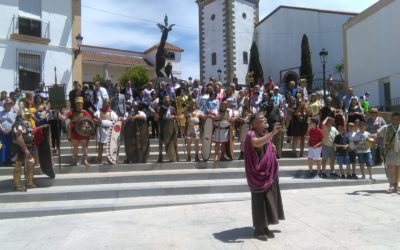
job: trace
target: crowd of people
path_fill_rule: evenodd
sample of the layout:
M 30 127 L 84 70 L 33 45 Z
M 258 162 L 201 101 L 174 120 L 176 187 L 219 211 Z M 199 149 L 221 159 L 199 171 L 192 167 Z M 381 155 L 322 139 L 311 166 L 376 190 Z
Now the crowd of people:
M 390 132 L 385 120 L 378 115 L 378 109 L 369 107 L 369 93 L 359 96 L 355 96 L 351 87 L 343 98 L 323 97 L 321 92 L 308 93 L 306 80 L 302 79 L 298 85 L 291 81 L 284 93 L 270 76 L 267 82 L 252 87 L 239 85 L 238 80 L 234 78 L 231 84 L 225 85 L 211 77 L 206 84 L 196 80 L 189 82 L 172 78 L 172 82 L 161 82 L 157 84 L 149 82 L 139 89 L 131 80 L 123 84 L 102 84 L 98 81 L 93 84 L 81 84 L 75 81 L 69 94 L 70 110 L 52 109 L 48 102 L 48 95 L 42 82 L 36 91 L 23 94 L 19 89 L 9 93 L 1 91 L 0 104 L 2 110 L 0 114 L 1 164 L 9 165 L 13 163 L 11 156 L 13 137 L 11 131 L 18 119 L 26 120 L 32 128 L 50 127 L 52 151 L 57 155 L 60 147 L 60 134 L 65 120 L 71 121 L 66 130 L 70 132 L 69 138 L 72 143 L 72 165 L 78 165 L 78 146 L 82 148 L 82 164 L 88 165 L 88 146 L 90 136 L 95 135 L 98 146 L 98 163 L 102 163 L 103 147 L 106 142 L 109 128 L 118 120 L 123 121 L 140 122 L 146 126 L 142 133 L 148 133 L 146 138 L 159 138 L 159 162 L 163 162 L 163 155 L 167 155 L 169 161 L 179 161 L 177 139 L 182 138 L 185 142 L 186 161 L 192 161 L 192 143 L 194 147 L 194 161 L 200 161 L 201 157 L 199 152 L 204 133 L 205 122 L 210 118 L 214 126 L 212 137 L 216 162 L 234 160 L 234 155 L 229 150 L 229 142 L 236 137 L 241 143 L 238 159 L 244 159 L 246 133 L 251 129 L 250 116 L 262 113 L 266 120 L 266 129 L 270 134 L 277 123 L 283 129 L 272 138 L 275 153 L 279 159 L 282 155 L 284 132 L 287 140 L 291 145 L 293 157 L 307 157 L 309 168 L 308 178 L 346 178 L 357 179 L 356 168 L 357 160 L 360 166 L 361 178 L 365 178 L 366 174 L 364 168 L 367 167 L 368 177 L 373 178 L 372 167 L 380 164 L 387 155 L 388 146 L 394 150 L 398 150 L 399 131 L 396 123 L 397 113 L 394 114 L 392 125 L 395 131 L 393 139 L 389 140 L 386 134 Z M 77 131 L 76 124 L 82 117 L 93 120 L 97 131 L 89 135 L 83 135 Z M 37 164 L 37 140 L 29 143 L 31 153 Z M 400 159 L 397 154 L 389 155 L 391 159 L 389 166 L 400 166 Z M 398 168 L 394 167 L 395 173 L 391 185 L 396 190 L 399 179 Z M 148 157 L 142 157 L 139 162 L 146 162 Z M 317 171 L 312 170 L 314 161 L 317 165 Z M 325 170 L 328 164 L 330 168 L 329 176 Z M 304 152 L 308 138 L 308 153 Z M 339 172 L 335 171 L 335 164 L 339 165 Z M 126 162 L 136 162 L 128 157 Z M 165 146 L 166 154 L 162 153 Z

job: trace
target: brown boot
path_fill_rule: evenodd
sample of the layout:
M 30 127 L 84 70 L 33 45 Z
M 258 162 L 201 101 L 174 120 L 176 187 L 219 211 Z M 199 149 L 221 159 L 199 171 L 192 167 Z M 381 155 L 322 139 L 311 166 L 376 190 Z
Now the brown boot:
M 198 154 L 195 155 L 195 160 L 196 162 L 200 162 L 200 159 Z
M 37 185 L 33 182 L 34 170 L 34 164 L 33 164 L 28 161 L 26 161 L 25 166 L 27 169 L 26 174 L 27 172 L 27 177 L 26 175 L 27 180 L 27 184 L 26 188 L 37 188 Z
M 187 162 L 191 162 L 191 156 L 189 154 L 187 157 L 187 161 L 186 159 Z
M 25 191 L 24 187 L 21 184 L 21 173 L 22 163 L 20 162 L 16 162 L 15 165 L 13 174 L 14 190 L 20 192 Z

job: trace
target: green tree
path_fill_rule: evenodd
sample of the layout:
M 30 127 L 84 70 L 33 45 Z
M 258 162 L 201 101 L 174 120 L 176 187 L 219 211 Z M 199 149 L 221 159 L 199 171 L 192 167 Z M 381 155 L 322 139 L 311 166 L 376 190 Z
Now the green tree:
M 141 66 L 137 66 L 135 65 L 125 70 L 125 71 L 118 79 L 121 85 L 125 86 L 125 83 L 129 80 L 133 83 L 137 89 L 141 89 L 149 80 L 149 70 L 145 67 Z
M 344 71 L 345 67 L 344 69 L 345 66 L 344 63 L 340 63 L 342 64 L 336 64 L 335 67 L 335 73 L 338 73 L 340 75 L 342 83 L 344 81 L 343 76 Z
M 312 66 L 311 55 L 308 38 L 306 34 L 304 34 L 302 39 L 301 48 L 301 57 L 300 76 L 303 78 L 307 79 L 307 85 L 308 89 L 311 89 L 313 84 L 313 73 Z
M 104 85 L 105 83 L 105 78 L 101 76 L 99 75 L 101 74 L 96 74 L 96 75 L 93 79 L 93 83 L 96 83 L 94 82 L 99 81 L 100 85 Z
M 249 73 L 253 72 L 254 82 L 252 87 L 254 87 L 254 84 L 258 84 L 260 81 L 263 82 L 264 82 L 263 74 L 263 70 L 259 59 L 259 53 L 258 48 L 255 42 L 253 42 L 250 51 L 250 60 L 248 69 L 248 73 Z

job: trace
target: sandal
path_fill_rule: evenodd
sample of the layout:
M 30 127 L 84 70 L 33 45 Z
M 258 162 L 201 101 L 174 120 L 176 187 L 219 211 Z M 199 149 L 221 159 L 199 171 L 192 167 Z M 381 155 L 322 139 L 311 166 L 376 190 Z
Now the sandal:
M 394 193 L 398 190 L 393 186 L 390 186 L 388 190 L 386 191 L 389 193 Z

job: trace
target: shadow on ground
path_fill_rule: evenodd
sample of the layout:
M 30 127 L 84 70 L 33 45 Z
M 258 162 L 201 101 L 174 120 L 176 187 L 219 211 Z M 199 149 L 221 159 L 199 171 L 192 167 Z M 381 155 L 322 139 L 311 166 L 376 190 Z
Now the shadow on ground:
M 252 227 L 244 227 L 242 228 L 237 228 L 224 231 L 216 233 L 213 234 L 214 238 L 215 238 L 225 243 L 241 243 L 245 240 L 252 239 L 254 238 L 253 233 L 254 232 Z M 270 230 L 274 233 L 279 233 L 282 231 L 276 230 Z
M 400 193 L 389 193 L 385 190 L 358 190 L 360 191 L 356 191 L 349 193 L 345 193 L 348 195 L 353 195 L 366 196 L 370 196 L 376 194 L 380 194 L 397 195 L 395 194 L 400 195 Z

